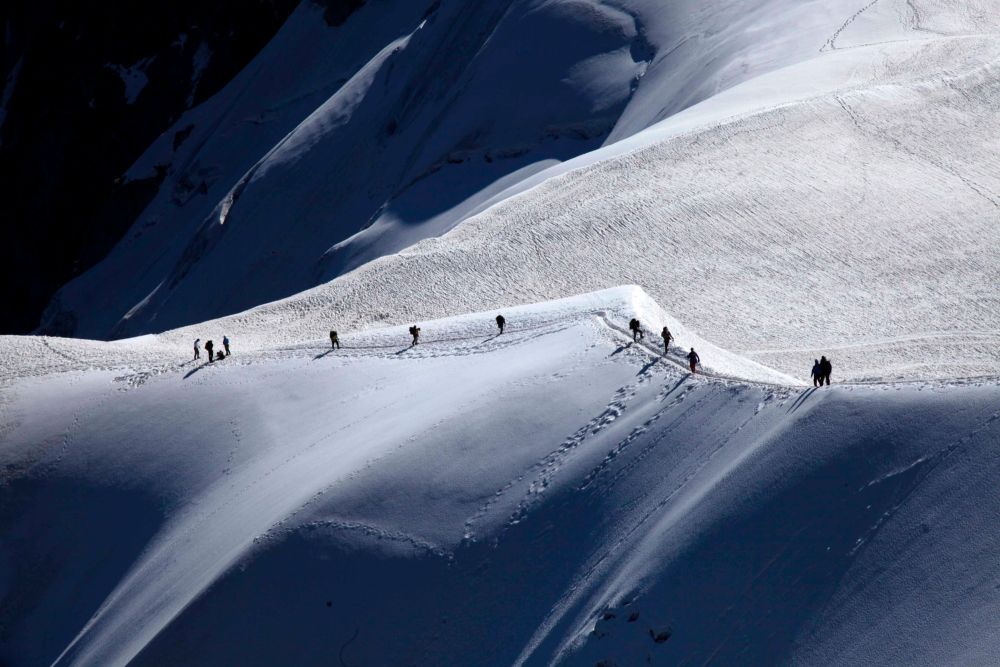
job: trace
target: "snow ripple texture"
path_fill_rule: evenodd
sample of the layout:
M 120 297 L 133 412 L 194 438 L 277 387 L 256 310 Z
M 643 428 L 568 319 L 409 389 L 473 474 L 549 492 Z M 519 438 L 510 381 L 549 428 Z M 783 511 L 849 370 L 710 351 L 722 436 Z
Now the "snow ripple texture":
M 829 352 L 839 378 L 866 381 L 995 376 L 1000 370 L 1000 207 L 998 40 L 996 2 L 813 2 L 800 31 L 798 8 L 763 2 L 735 33 L 712 32 L 699 47 L 724 53 L 726 66 L 699 81 L 694 70 L 709 54 L 693 51 L 698 21 L 731 23 L 728 4 L 672 20 L 638 0 L 598 11 L 557 15 L 604 17 L 592 25 L 623 25 L 644 73 L 604 146 L 554 166 L 539 161 L 515 177 L 498 179 L 433 225 L 405 224 L 405 239 L 381 224 L 373 226 L 385 254 L 314 290 L 230 318 L 222 325 L 249 342 L 260 332 L 260 343 L 314 339 L 331 324 L 343 332 L 561 297 L 624 284 L 639 284 L 668 312 L 707 340 L 803 380 L 815 357 Z M 305 123 L 246 179 L 262 203 L 276 196 L 283 206 L 246 209 L 256 222 L 240 232 L 240 215 L 204 227 L 204 240 L 189 247 L 207 248 L 224 234 L 251 237 L 226 250 L 223 269 L 209 253 L 165 280 L 143 270 L 141 281 L 121 280 L 122 269 L 145 267 L 143 256 L 121 246 L 115 257 L 130 257 L 77 296 L 89 305 L 80 316 L 113 314 L 106 285 L 120 284 L 135 306 L 118 325 L 120 331 L 140 330 L 235 303 L 268 301 L 309 266 L 282 249 L 259 259 L 260 238 L 283 239 L 314 256 L 328 246 L 310 244 L 309 229 L 327 229 L 322 207 L 295 217 L 295 234 L 288 234 L 286 199 L 314 201 L 310 184 L 325 161 L 326 116 Z M 154 248 L 167 248 L 168 224 L 149 229 Z M 474 163 L 463 162 L 446 177 L 466 184 Z M 276 168 L 286 164 L 301 164 L 306 181 Z M 445 181 L 422 182 L 429 190 L 449 191 Z M 167 338 L 180 346 L 195 329 Z M 510 31 L 517 11 L 500 23 Z M 635 62 L 620 71 L 634 76 Z M 283 174 L 267 187 L 270 172 Z
M 1000 125 L 999 43 L 991 38 L 932 39 L 893 48 L 865 47 L 868 64 L 854 87 L 722 122 L 557 176 L 470 219 L 448 234 L 375 261 L 327 285 L 228 320 L 257 329 L 264 322 L 306 335 L 323 319 L 337 318 L 352 327 L 472 310 L 588 291 L 621 283 L 641 284 L 664 309 L 707 339 L 788 374 L 806 378 L 813 359 L 824 353 L 836 359 L 838 377 L 859 380 L 907 380 L 994 375 L 1000 370 L 1000 208 L 1000 152 L 995 128 Z

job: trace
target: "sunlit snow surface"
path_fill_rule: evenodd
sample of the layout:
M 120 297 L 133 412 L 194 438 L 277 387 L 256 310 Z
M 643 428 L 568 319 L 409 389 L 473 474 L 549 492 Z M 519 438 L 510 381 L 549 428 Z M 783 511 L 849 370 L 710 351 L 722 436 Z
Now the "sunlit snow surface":
M 137 179 L 170 162 L 165 188 L 109 259 L 62 291 L 58 313 L 89 336 L 160 332 L 110 343 L 45 337 L 0 337 L 0 665 L 336 664 L 345 665 L 931 664 L 1000 663 L 1000 541 L 997 536 L 1000 417 L 1000 145 L 998 8 L 994 2 L 678 2 L 669 13 L 658 0 L 518 2 L 505 14 L 499 4 L 442 2 L 436 19 L 400 2 L 392 22 L 367 8 L 332 42 L 315 9 L 305 4 L 259 59 L 222 93 L 178 122 L 197 125 L 179 147 L 168 132 L 130 172 Z M 616 119 L 608 135 L 551 151 L 530 140 L 554 118 L 562 128 L 595 114 Z M 533 51 L 503 81 L 497 70 L 526 35 L 557 35 L 579 48 L 547 62 Z M 575 102 L 514 111 L 499 105 L 554 78 Z M 437 71 L 443 89 L 416 94 L 405 81 L 449 60 L 443 54 L 473 56 L 468 71 Z M 215 364 L 190 361 L 192 341 L 231 337 L 234 356 Z M 834 387 L 813 390 L 806 383 L 812 360 L 832 357 Z M 478 160 L 499 146 L 521 157 L 484 170 Z M 693 346 L 703 358 L 702 374 L 689 376 L 682 355 Z M 642 320 L 647 338 L 633 345 L 625 329 L 632 316 Z M 660 355 L 659 329 L 668 324 L 677 339 L 669 354 Z M 508 121 L 479 132 L 483 108 Z M 474 96 L 442 99 L 460 81 Z M 344 349 L 329 351 L 329 329 L 339 330 Z M 356 63 L 347 58 L 362 41 L 373 48 Z M 409 347 L 410 323 L 422 326 L 421 344 Z M 496 312 L 507 315 L 508 331 L 496 336 Z
M 835 353 L 841 378 L 906 380 L 997 375 L 1000 370 L 1000 165 L 997 6 L 995 2 L 677 2 L 566 2 L 516 3 L 498 19 L 489 3 L 444 3 L 431 20 L 398 12 L 392 22 L 377 21 L 371 5 L 329 34 L 316 13 L 303 9 L 234 85 L 177 124 L 195 123 L 191 136 L 172 153 L 170 132 L 133 169 L 136 177 L 165 161 L 172 164 L 165 187 L 123 243 L 98 267 L 64 289 L 54 312 L 77 324 L 77 336 L 100 336 L 158 331 L 259 305 L 318 284 L 314 290 L 253 313 L 251 319 L 311 337 L 330 318 L 347 330 L 568 296 L 622 284 L 639 284 L 672 315 L 713 343 L 802 379 L 819 350 Z M 587 140 L 536 141 L 543 129 L 608 115 L 617 119 L 610 134 Z M 408 75 L 422 80 L 430 61 L 438 77 L 458 77 L 446 95 L 406 85 Z M 358 65 L 345 56 L 359 38 L 351 24 L 382 46 Z M 496 25 L 484 49 L 462 27 Z M 642 70 L 633 94 L 613 96 L 614 84 Z M 444 66 L 435 44 L 469 66 L 459 74 Z M 485 160 L 503 146 L 520 158 Z M 209 185 L 207 195 L 193 194 L 201 179 Z
M 562 301 L 507 309 L 508 331 L 498 336 L 491 312 L 423 323 L 420 344 L 412 348 L 404 327 L 343 334 L 341 351 L 321 337 L 296 343 L 263 330 L 232 337 L 234 356 L 213 364 L 180 360 L 188 352 L 156 336 L 111 343 L 23 338 L 2 339 L 8 368 L 20 364 L 0 392 L 0 659 L 12 665 L 309 664 L 473 664 L 672 664 L 713 659 L 726 663 L 983 663 L 1000 656 L 992 620 L 1000 609 L 996 534 L 988 528 L 1000 507 L 995 489 L 1000 389 L 992 382 L 836 386 L 816 390 L 708 344 L 662 312 L 640 289 L 626 287 Z M 693 345 L 702 356 L 704 375 L 689 376 L 681 357 Z M 667 323 L 678 339 L 667 356 L 661 355 L 656 332 Z M 625 325 L 632 315 L 643 320 L 647 338 L 633 344 Z M 223 334 L 210 322 L 201 338 Z

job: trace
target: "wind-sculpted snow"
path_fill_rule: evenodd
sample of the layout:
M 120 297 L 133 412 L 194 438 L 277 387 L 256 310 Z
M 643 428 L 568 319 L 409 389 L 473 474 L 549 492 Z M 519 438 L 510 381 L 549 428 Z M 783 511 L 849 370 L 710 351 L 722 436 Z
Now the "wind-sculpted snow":
M 579 293 L 623 283 L 641 284 L 666 311 L 706 339 L 790 375 L 805 379 L 815 357 L 831 352 L 840 378 L 914 380 L 998 375 L 1000 368 L 1000 222 L 1000 165 L 997 155 L 1000 44 L 991 38 L 960 38 L 838 51 L 825 60 L 835 72 L 854 71 L 854 85 L 670 136 L 670 121 L 652 131 L 662 139 L 554 177 L 471 218 L 448 234 L 371 263 L 324 286 L 224 321 L 230 326 L 283 328 L 305 337 L 331 320 L 352 328 Z M 813 65 L 780 74 L 792 81 L 817 72 Z
M 281 342 L 279 331 L 258 330 L 248 341 L 232 335 L 234 355 L 215 364 L 166 362 L 169 336 L 104 343 L 7 337 L 3 350 L 15 349 L 22 371 L 0 389 L 0 662 L 13 665 L 524 664 L 832 663 L 983 664 L 998 656 L 995 536 L 987 525 L 1000 506 L 995 487 L 1000 388 L 993 382 L 956 386 L 854 385 L 817 389 L 789 386 L 787 378 L 703 342 L 634 287 L 506 310 L 508 329 L 498 336 L 490 312 L 422 323 L 421 343 L 411 347 L 403 327 L 342 334 L 342 350 L 330 350 L 328 341 Z M 691 345 L 702 354 L 705 373 L 691 377 L 680 362 Z M 668 323 L 678 339 L 668 355 L 660 355 L 655 329 Z M 643 320 L 647 338 L 634 344 L 623 326 L 631 314 Z M 26 373 L 32 359 L 43 365 L 54 352 L 63 365 Z M 754 383 L 725 376 L 732 371 L 757 378 Z
M 801 225 L 818 224 L 804 198 L 815 192 L 846 214 L 863 189 L 880 190 L 896 212 L 921 216 L 922 196 L 974 205 L 975 189 L 991 187 L 961 169 L 992 173 L 990 149 L 968 154 L 968 165 L 949 164 L 939 121 L 961 133 L 971 124 L 979 131 L 960 138 L 969 145 L 988 146 L 980 128 L 990 127 L 993 104 L 979 95 L 947 119 L 913 115 L 905 133 L 932 135 L 912 160 L 930 161 L 912 180 L 895 181 L 897 147 L 808 107 L 791 113 L 803 127 L 796 142 L 786 141 L 779 117 L 767 114 L 735 143 L 744 158 L 668 140 L 684 131 L 726 138 L 717 121 L 800 99 L 809 90 L 843 90 L 937 78 L 940 85 L 992 60 L 994 37 L 966 38 L 996 31 L 996 3 L 885 2 L 757 0 L 750 2 L 683 0 L 489 0 L 404 1 L 365 4 L 338 27 L 327 27 L 314 3 L 304 3 L 264 52 L 224 91 L 177 121 L 128 173 L 131 179 L 166 173 L 160 192 L 121 243 L 99 266 L 64 288 L 51 304 L 42 331 L 85 337 L 119 337 L 166 329 L 239 311 L 302 291 L 427 238 L 440 236 L 489 206 L 563 172 L 667 140 L 662 159 L 675 159 L 697 187 L 701 171 L 711 172 L 718 197 L 687 208 L 684 216 L 708 216 L 751 234 L 772 214 Z M 597 283 L 547 271 L 543 283 L 573 290 L 518 291 L 511 301 L 558 297 L 624 282 L 639 282 L 663 300 L 656 281 L 683 284 L 691 274 L 671 265 L 657 266 L 655 276 L 625 269 L 639 240 L 626 234 L 614 244 L 627 253 L 613 258 L 614 275 Z M 651 218 L 646 203 L 659 203 L 664 175 L 621 191 L 613 174 L 589 171 L 588 196 L 660 234 L 677 233 Z M 819 162 L 815 169 L 794 171 L 786 197 L 756 203 L 788 175 L 765 164 L 758 185 L 747 162 L 768 155 L 788 163 Z M 878 93 L 855 99 L 859 121 L 877 123 L 898 113 L 898 95 Z M 879 209 L 861 208 L 855 217 L 859 225 L 889 224 Z M 526 234 L 549 216 L 526 211 L 515 219 Z M 837 147 L 860 139 L 871 145 L 865 155 L 843 155 Z M 684 196 L 688 183 L 673 181 L 670 200 Z M 433 297 L 434 310 L 458 296 L 453 292 Z M 494 255 L 507 253 L 504 236 L 495 239 Z M 560 241 L 590 243 L 593 239 L 576 236 Z

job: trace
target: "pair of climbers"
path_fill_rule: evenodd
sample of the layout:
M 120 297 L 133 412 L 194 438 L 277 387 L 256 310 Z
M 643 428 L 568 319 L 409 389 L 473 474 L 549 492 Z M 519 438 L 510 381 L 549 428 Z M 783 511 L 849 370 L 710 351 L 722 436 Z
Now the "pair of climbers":
M 696 373 L 696 366 L 700 364 L 700 358 L 699 356 L 692 347 L 686 357 L 689 361 L 690 372 L 693 374 Z M 667 326 L 664 326 L 661 332 L 661 336 L 664 343 L 664 354 L 668 354 L 669 344 L 673 337 Z
M 811 371 L 811 375 L 814 383 L 814 387 L 819 387 L 825 385 L 830 386 L 830 377 L 832 373 L 832 364 L 824 355 L 818 360 L 814 360 L 814 364 Z
M 230 355 L 230 341 L 227 336 L 223 336 L 223 342 L 224 352 L 221 350 L 214 354 L 214 344 L 212 340 L 207 340 L 204 345 L 208 358 L 209 363 L 217 360 L 221 360 Z M 200 359 L 200 338 L 196 338 L 194 342 L 194 360 Z
M 415 324 L 409 327 L 409 332 L 412 337 L 411 347 L 418 344 L 421 328 Z M 503 315 L 498 314 L 495 319 L 497 326 L 499 330 L 499 334 L 503 334 L 506 322 L 506 321 Z

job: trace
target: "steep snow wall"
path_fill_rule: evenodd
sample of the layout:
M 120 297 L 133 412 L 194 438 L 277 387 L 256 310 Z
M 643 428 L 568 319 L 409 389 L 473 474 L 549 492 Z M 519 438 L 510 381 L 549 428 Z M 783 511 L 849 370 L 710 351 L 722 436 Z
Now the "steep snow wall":
M 426 324 L 420 345 L 411 348 L 402 328 L 346 335 L 338 352 L 322 341 L 243 351 L 217 364 L 146 365 L 140 350 L 168 350 L 156 337 L 110 343 L 54 340 L 52 350 L 76 359 L 76 370 L 6 380 L 0 393 L 0 659 L 6 664 L 516 664 L 672 664 L 713 660 L 728 664 L 989 663 L 997 656 L 997 540 L 990 526 L 1000 506 L 995 488 L 1000 419 L 997 384 L 803 388 L 719 378 L 719 372 L 746 362 L 705 346 L 672 320 L 679 345 L 662 357 L 651 340 L 634 343 L 621 327 L 626 313 L 638 314 L 650 328 L 662 314 L 637 289 L 507 310 L 508 330 L 499 337 L 486 314 Z M 678 365 L 686 347 L 700 349 L 708 374 L 691 377 Z M 21 347 L 19 356 L 45 364 L 48 356 Z

